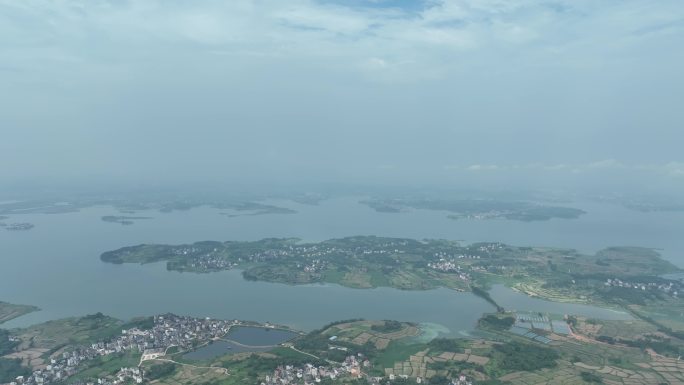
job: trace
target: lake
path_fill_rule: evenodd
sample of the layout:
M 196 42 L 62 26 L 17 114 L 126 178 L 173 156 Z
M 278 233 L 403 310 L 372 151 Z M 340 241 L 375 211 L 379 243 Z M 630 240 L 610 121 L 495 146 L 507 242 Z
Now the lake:
M 684 268 L 684 239 L 679 233 L 684 226 L 684 212 L 641 213 L 610 204 L 584 203 L 571 206 L 587 210 L 587 214 L 576 220 L 555 219 L 541 222 L 450 220 L 445 212 L 417 210 L 397 214 L 377 212 L 356 202 L 361 198 L 346 197 L 326 200 L 316 207 L 281 200 L 267 202 L 296 210 L 298 214 L 277 214 L 230 217 L 218 214 L 232 212 L 205 207 L 169 213 L 140 211 L 133 215 L 153 217 L 128 226 L 101 221 L 103 215 L 122 215 L 113 207 L 92 207 L 75 213 L 14 215 L 5 222 L 32 222 L 37 227 L 25 232 L 0 231 L 0 300 L 39 306 L 43 310 L 6 323 L 2 327 L 17 327 L 56 318 L 100 312 L 119 318 L 170 312 L 192 316 L 250 320 L 283 324 L 302 330 L 310 330 L 336 320 L 353 318 L 392 319 L 441 325 L 450 334 L 464 334 L 471 330 L 481 313 L 494 310 L 488 303 L 470 294 L 444 289 L 425 291 L 404 291 L 387 288 L 361 290 L 332 285 L 309 285 L 297 286 L 245 281 L 237 270 L 208 274 L 167 272 L 164 264 L 136 265 L 114 265 L 101 262 L 98 257 L 104 251 L 141 243 L 186 243 L 204 240 L 255 240 L 267 237 L 297 237 L 309 242 L 354 235 L 372 235 L 417 238 L 443 238 L 467 241 L 499 241 L 515 245 L 571 247 L 590 253 L 614 244 L 660 248 L 665 258 Z M 613 311 L 594 307 L 572 308 L 564 304 L 542 303 L 500 287 L 492 295 L 507 308 L 536 311 L 542 307 L 561 314 L 570 309 L 596 317 L 610 317 Z

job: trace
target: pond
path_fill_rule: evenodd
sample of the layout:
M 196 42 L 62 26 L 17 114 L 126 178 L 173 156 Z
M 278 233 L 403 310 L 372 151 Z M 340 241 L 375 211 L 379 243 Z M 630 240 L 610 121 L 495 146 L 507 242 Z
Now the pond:
M 299 334 L 287 330 L 259 327 L 239 327 L 234 327 L 224 336 L 224 340 L 215 341 L 210 343 L 184 355 L 183 358 L 196 361 L 213 359 L 225 355 L 246 352 L 259 352 L 271 350 L 275 346 L 290 340 Z
M 243 345 L 254 346 L 270 346 L 277 345 L 292 339 L 297 336 L 297 333 L 288 330 L 259 327 L 239 327 L 233 327 L 224 337 L 224 339 L 236 342 Z

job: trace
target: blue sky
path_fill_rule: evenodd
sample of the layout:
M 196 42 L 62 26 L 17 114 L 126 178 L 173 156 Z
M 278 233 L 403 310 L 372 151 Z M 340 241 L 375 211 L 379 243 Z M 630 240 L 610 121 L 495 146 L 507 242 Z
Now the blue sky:
M 602 180 L 607 175 L 623 180 L 636 177 L 666 186 L 684 184 L 683 132 L 684 64 L 684 3 L 679 0 L 538 1 L 534 0 L 384 1 L 272 0 L 220 2 L 63 0 L 0 1 L 0 147 L 0 162 L 14 166 L 0 168 L 0 177 L 8 179 L 52 177 L 75 178 L 90 176 L 143 179 L 173 169 L 178 177 L 199 178 L 215 175 L 350 180 L 402 180 L 407 177 L 452 182 L 471 175 L 524 175 L 551 180 L 589 175 Z

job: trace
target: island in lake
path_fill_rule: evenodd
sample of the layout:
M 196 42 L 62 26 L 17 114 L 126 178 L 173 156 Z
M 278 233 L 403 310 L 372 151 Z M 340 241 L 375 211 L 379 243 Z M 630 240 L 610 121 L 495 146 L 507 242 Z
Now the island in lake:
M 574 250 L 540 247 L 520 247 L 497 243 L 477 243 L 466 245 L 447 240 L 421 240 L 364 236 L 358 236 L 305 244 L 295 239 L 269 239 L 247 242 L 230 241 L 224 242 L 208 241 L 185 245 L 137 245 L 103 253 L 100 258 L 107 263 L 148 263 L 165 261 L 168 270 L 204 273 L 239 268 L 245 279 L 290 284 L 332 283 L 354 288 L 390 287 L 407 290 L 423 290 L 444 287 L 462 291 L 471 291 L 489 301 L 487 289 L 492 283 L 503 283 L 528 295 L 559 302 L 585 303 L 625 310 L 667 332 L 684 332 L 684 301 L 681 295 L 684 285 L 680 279 L 667 278 L 662 275 L 682 271 L 651 249 L 634 247 L 611 247 L 590 256 Z
M 552 206 L 525 201 L 505 201 L 490 199 L 451 199 L 397 198 L 374 198 L 359 202 L 379 212 L 390 213 L 399 213 L 411 209 L 433 210 L 450 212 L 449 219 L 476 219 L 480 220 L 495 219 L 502 219 L 524 221 L 534 221 L 547 220 L 555 218 L 566 219 L 575 219 L 586 213 L 584 211 L 576 208 L 557 206 Z
M 9 231 L 25 231 L 30 230 L 35 227 L 32 223 L 12 223 L 8 224 L 2 224 L 2 227 Z
M 240 213 L 219 213 L 222 215 L 229 217 L 252 216 L 272 214 L 296 214 L 298 211 L 287 208 L 271 205 L 259 203 L 249 202 L 248 203 L 238 204 L 230 208 Z
M 57 214 L 77 212 L 82 209 L 98 206 L 111 206 L 125 214 L 132 214 L 139 211 L 149 211 L 154 210 L 164 213 L 169 213 L 175 211 L 183 211 L 201 207 L 209 207 L 220 210 L 251 211 L 261 214 L 284 214 L 297 213 L 294 210 L 260 202 L 267 197 L 234 196 L 219 194 L 209 197 L 201 195 L 178 196 L 165 194 L 157 197 L 137 196 L 133 194 L 116 197 L 98 197 L 68 196 L 60 198 L 46 199 L 36 199 L 6 203 L 0 206 L 0 216 L 6 216 L 0 220 L 7 219 L 6 215 L 27 214 Z M 293 198 L 300 202 L 308 197 L 307 196 Z M 312 205 L 317 202 L 313 197 L 309 197 Z
M 152 217 L 138 216 L 104 216 L 100 219 L 105 222 L 116 223 L 123 225 L 131 225 L 135 223 L 135 221 L 140 220 L 152 219 Z

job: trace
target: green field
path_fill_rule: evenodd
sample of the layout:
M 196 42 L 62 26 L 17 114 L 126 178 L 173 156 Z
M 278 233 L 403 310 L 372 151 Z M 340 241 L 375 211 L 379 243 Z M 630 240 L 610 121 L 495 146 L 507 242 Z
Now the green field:
M 393 367 L 396 362 L 404 361 L 414 354 L 425 349 L 425 345 L 423 344 L 400 342 L 402 341 L 393 341 L 390 345 L 375 358 L 375 363 L 382 368 L 388 368 Z
M 96 379 L 100 377 L 105 377 L 117 373 L 121 368 L 128 367 L 137 367 L 139 363 L 141 355 L 139 352 L 131 352 L 123 354 L 115 354 L 97 358 L 86 363 L 88 367 L 77 374 L 69 378 L 66 382 L 69 383 L 80 383 L 83 381 L 90 379 Z
M 66 345 L 79 345 L 108 339 L 120 333 L 122 328 L 123 322 L 117 319 L 106 316 L 100 313 L 92 315 L 51 321 L 21 329 L 12 330 L 12 333 L 21 339 L 20 349 L 40 348 L 51 349 L 57 349 Z

